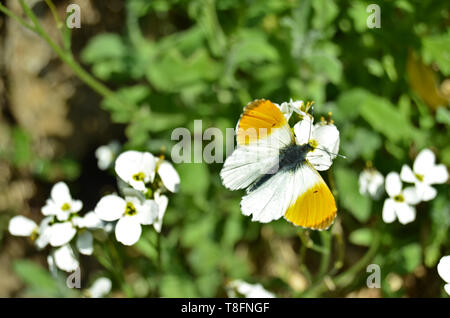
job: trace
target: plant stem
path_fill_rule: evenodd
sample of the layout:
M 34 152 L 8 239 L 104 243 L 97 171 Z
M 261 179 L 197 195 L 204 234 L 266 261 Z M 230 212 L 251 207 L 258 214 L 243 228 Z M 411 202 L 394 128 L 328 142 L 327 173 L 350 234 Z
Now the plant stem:
M 375 233 L 374 238 L 371 245 L 369 249 L 366 253 L 359 261 L 346 271 L 336 276 L 333 280 L 335 287 L 342 287 L 346 286 L 352 282 L 357 274 L 365 268 L 374 257 L 378 249 L 380 242 L 380 237 L 379 233 Z M 313 286 L 302 294 L 303 297 L 315 297 L 327 291 L 327 286 L 323 280 Z
M 78 77 L 86 84 L 99 94 L 108 99 L 120 107 L 127 105 L 117 97 L 115 93 L 83 69 L 74 59 L 71 53 L 65 51 L 51 39 L 49 35 L 44 30 L 40 24 L 36 16 L 23 0 L 19 0 L 25 14 L 33 23 L 33 26 L 9 10 L 4 6 L 0 4 L 0 11 L 4 12 L 6 15 L 15 20 L 25 27 L 35 32 L 43 39 L 44 39 L 57 55 L 62 60 L 69 65 Z
M 0 11 L 2 12 L 9 17 L 15 20 L 28 29 L 34 32 L 36 32 L 36 30 L 32 25 L 28 23 L 20 17 L 16 15 L 11 11 L 4 6 L 5 5 L 0 4 Z
M 329 266 L 331 255 L 331 239 L 332 237 L 330 232 L 326 231 L 321 231 L 320 234 L 322 242 L 322 246 L 324 251 L 324 253 L 322 253 L 321 260 L 317 277 L 317 280 L 322 280 L 326 273 Z

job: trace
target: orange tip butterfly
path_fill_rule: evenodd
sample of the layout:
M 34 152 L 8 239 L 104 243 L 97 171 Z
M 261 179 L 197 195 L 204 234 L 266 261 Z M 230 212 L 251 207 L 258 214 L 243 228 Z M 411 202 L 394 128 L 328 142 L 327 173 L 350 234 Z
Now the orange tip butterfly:
M 336 155 L 325 148 L 319 148 L 320 143 L 310 138 L 315 129 L 310 118 L 298 123 L 309 123 L 309 131 L 307 137 L 302 137 L 306 143 L 299 144 L 299 136 L 294 135 L 284 115 L 276 105 L 268 100 L 260 99 L 249 103 L 244 109 L 236 128 L 237 132 L 237 146 L 233 153 L 227 158 L 220 173 L 223 185 L 231 190 L 246 189 L 246 194 L 241 201 L 241 210 L 244 215 L 251 216 L 253 221 L 266 223 L 283 217 L 295 225 L 316 230 L 324 230 L 329 228 L 334 221 L 337 213 L 336 203 L 330 190 L 316 169 L 321 170 L 328 169 Z M 322 135 L 318 129 L 317 136 Z M 338 131 L 333 125 L 338 137 Z M 303 113 L 306 117 L 311 115 Z M 337 149 L 334 145 L 333 152 Z

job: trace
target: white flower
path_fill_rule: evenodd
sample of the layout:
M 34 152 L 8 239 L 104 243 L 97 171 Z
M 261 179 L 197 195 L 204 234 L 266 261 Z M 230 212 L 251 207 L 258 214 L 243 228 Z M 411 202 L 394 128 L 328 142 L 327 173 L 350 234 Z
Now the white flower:
M 281 105 L 275 104 L 280 110 L 288 122 L 293 112 L 295 112 L 303 116 L 305 113 L 300 109 L 304 106 L 304 102 L 300 100 L 294 102 L 291 98 L 290 101 L 281 103 Z
M 70 245 L 66 244 L 54 250 L 51 256 L 53 258 L 49 263 L 50 268 L 53 261 L 55 265 L 60 269 L 67 272 L 72 272 L 76 270 L 79 266 L 79 263 Z
M 158 204 L 153 200 L 145 200 L 143 202 L 136 197 L 127 197 L 124 199 L 116 195 L 112 194 L 103 197 L 98 203 L 95 209 L 95 213 L 101 220 L 108 221 L 113 221 L 118 220 L 115 230 L 116 239 L 125 245 L 133 245 L 139 240 L 142 230 L 140 225 L 148 225 L 153 223 L 158 214 Z
M 397 217 L 400 223 L 405 224 L 409 223 L 415 220 L 416 212 L 414 205 L 421 201 L 418 196 L 414 187 L 408 187 L 402 190 L 402 185 L 399 174 L 396 172 L 391 172 L 386 176 L 385 187 L 386 191 L 389 196 L 389 198 L 385 200 L 382 213 L 383 220 L 387 223 L 392 223 Z
M 99 162 L 97 162 L 99 169 L 104 170 L 108 169 L 114 161 L 115 158 L 118 153 L 120 148 L 120 144 L 116 141 L 113 141 L 109 143 L 109 144 L 98 147 L 95 152 L 95 155 L 98 161 Z
M 77 232 L 76 228 L 73 226 L 72 222 L 68 221 L 66 222 L 56 223 L 50 226 L 48 230 L 49 232 L 49 242 L 51 246 L 56 247 L 62 246 L 70 242 Z
M 444 288 L 448 295 L 450 295 L 450 255 L 441 258 L 437 266 L 437 269 L 438 273 L 441 277 L 446 283 L 444 286 Z
M 323 122 L 313 125 L 313 119 L 311 115 L 304 113 L 303 119 L 294 125 L 295 138 L 298 145 L 302 145 L 309 144 L 313 149 L 307 153 L 306 159 L 314 166 L 314 168 L 321 171 L 326 170 L 331 166 L 333 160 L 338 154 L 340 141 L 339 132 L 335 125 Z
M 25 237 L 29 237 L 35 241 L 36 246 L 40 249 L 44 248 L 49 244 L 51 235 L 50 226 L 49 224 L 53 218 L 51 216 L 44 218 L 41 222 L 39 226 L 33 221 L 23 216 L 15 216 L 10 220 L 9 225 L 9 231 L 12 235 Z
M 115 163 L 115 170 L 118 176 L 124 181 L 130 185 L 137 190 L 142 191 L 146 190 L 145 184 L 149 182 L 153 182 L 155 174 L 156 163 L 156 159 L 151 153 L 145 152 L 144 153 L 136 151 L 127 151 L 121 154 L 120 154 Z
M 157 167 L 157 172 L 161 179 L 161 180 L 166 188 L 171 192 L 177 192 L 179 188 L 180 182 L 180 178 L 177 172 L 171 163 L 165 160 L 162 160 L 158 162 Z
M 418 195 L 422 201 L 428 201 L 436 197 L 437 191 L 430 185 L 435 184 L 440 184 L 445 183 L 448 179 L 448 172 L 446 167 L 442 164 L 435 165 L 435 155 L 430 149 L 424 149 L 417 156 L 413 166 L 413 170 L 407 165 L 402 165 L 401 178 L 403 181 L 415 184 Z
M 36 223 L 32 220 L 20 215 L 12 218 L 9 223 L 8 229 L 11 234 L 15 236 L 30 237 L 33 233 L 37 233 L 38 229 L 38 227 Z
M 52 216 L 47 216 L 40 222 L 38 232 L 38 236 L 35 242 L 35 243 L 38 248 L 38 249 L 42 249 L 46 247 L 49 243 L 51 234 L 51 226 L 50 224 L 54 217 Z
M 108 294 L 111 290 L 112 285 L 111 280 L 105 277 L 101 277 L 97 279 L 96 279 L 92 285 L 87 291 L 88 292 L 88 296 L 92 298 L 101 298 Z
M 380 172 L 372 168 L 365 169 L 360 173 L 359 180 L 359 192 L 363 195 L 368 195 L 375 199 L 379 199 L 383 191 L 384 177 Z
M 162 224 L 164 215 L 167 208 L 168 202 L 168 197 L 164 195 L 160 195 L 160 193 L 156 191 L 155 196 L 155 201 L 158 205 L 158 215 L 156 219 L 153 224 L 154 229 L 159 233 L 161 232 Z
M 239 295 L 243 295 L 246 298 L 275 298 L 274 294 L 264 289 L 261 284 L 250 284 L 244 281 L 240 280 L 234 280 L 229 285 L 228 293 L 229 297 L 236 297 L 236 291 Z
M 76 213 L 81 210 L 83 205 L 80 200 L 73 200 L 70 193 L 68 186 L 63 182 L 57 182 L 53 187 L 51 191 L 51 198 L 46 201 L 46 205 L 42 208 L 42 212 L 45 216 L 54 215 L 60 221 L 64 221 L 68 219 L 71 214 Z

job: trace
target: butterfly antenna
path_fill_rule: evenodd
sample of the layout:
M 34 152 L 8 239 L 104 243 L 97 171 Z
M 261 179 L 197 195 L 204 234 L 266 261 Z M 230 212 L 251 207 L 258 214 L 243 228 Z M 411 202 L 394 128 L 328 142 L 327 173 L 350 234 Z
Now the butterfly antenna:
M 332 155 L 343 158 L 343 159 L 347 159 L 348 158 L 344 155 L 337 153 L 335 153 L 331 152 L 324 148 L 317 147 L 315 148 L 326 152 L 327 154 Z

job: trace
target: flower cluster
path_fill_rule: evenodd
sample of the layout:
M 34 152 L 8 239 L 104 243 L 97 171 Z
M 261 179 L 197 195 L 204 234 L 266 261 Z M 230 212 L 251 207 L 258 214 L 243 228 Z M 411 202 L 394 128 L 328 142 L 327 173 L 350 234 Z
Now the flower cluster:
M 109 222 L 117 222 L 115 226 L 115 235 L 117 240 L 125 245 L 134 245 L 139 239 L 142 232 L 141 225 L 153 225 L 157 232 L 161 231 L 162 220 L 168 204 L 168 198 L 163 193 L 167 190 L 171 192 L 177 192 L 180 182 L 179 175 L 171 164 L 162 158 L 158 158 L 147 152 L 127 151 L 119 155 L 115 163 L 115 171 L 119 178 L 119 188 L 122 195 L 114 194 L 109 194 L 100 199 L 95 208 L 95 213 L 99 219 Z
M 415 221 L 416 213 L 415 205 L 423 201 L 429 201 L 435 198 L 437 194 L 436 189 L 431 185 L 445 183 L 448 179 L 448 172 L 444 164 L 435 164 L 436 159 L 434 153 L 428 149 L 423 149 L 417 156 L 414 162 L 412 170 L 407 164 L 403 165 L 400 174 L 397 172 L 391 172 L 386 176 L 384 184 L 386 192 L 389 196 L 385 201 L 383 206 L 382 217 L 385 223 L 391 223 L 398 219 L 400 223 L 405 224 Z M 384 178 L 375 168 L 368 168 L 361 173 L 359 179 L 359 185 L 361 194 L 366 194 L 377 200 L 381 196 Z M 402 181 L 413 185 L 403 188 Z
M 19 236 L 30 237 L 39 249 L 42 249 L 49 245 L 53 248 L 48 258 L 49 267 L 53 273 L 55 267 L 67 272 L 71 272 L 77 269 L 79 265 L 77 254 L 91 255 L 93 252 L 93 236 L 91 231 L 98 229 L 104 229 L 105 224 L 100 220 L 96 216 L 93 212 L 89 212 L 82 216 L 78 215 L 84 204 L 79 200 L 72 199 L 68 186 L 63 182 L 58 182 L 52 188 L 50 198 L 46 201 L 46 205 L 41 210 L 44 217 L 38 226 L 34 221 L 23 216 L 16 216 L 11 219 L 9 225 L 9 232 L 14 235 Z
M 127 151 L 116 157 L 114 169 L 118 177 L 119 189 L 122 195 L 109 194 L 101 198 L 93 211 L 80 215 L 83 205 L 82 201 L 73 199 L 66 183 L 58 182 L 51 189 L 50 197 L 41 211 L 44 217 L 39 224 L 30 219 L 20 215 L 12 218 L 9 223 L 9 232 L 14 236 L 31 237 L 38 249 L 43 249 L 50 245 L 51 250 L 47 259 L 49 267 L 51 273 L 56 274 L 57 269 L 69 272 L 75 271 L 79 266 L 78 254 L 93 255 L 94 231 L 101 231 L 108 233 L 114 230 L 116 239 L 125 245 L 135 244 L 139 240 L 142 231 L 141 225 L 152 225 L 157 232 L 161 231 L 163 217 L 168 204 L 168 197 L 163 194 L 167 191 L 177 192 L 180 182 L 179 175 L 171 164 L 162 158 L 158 158 L 147 152 Z M 96 153 L 99 160 L 99 168 L 103 170 L 108 168 L 114 160 L 118 145 L 113 143 L 107 146 L 100 147 Z

